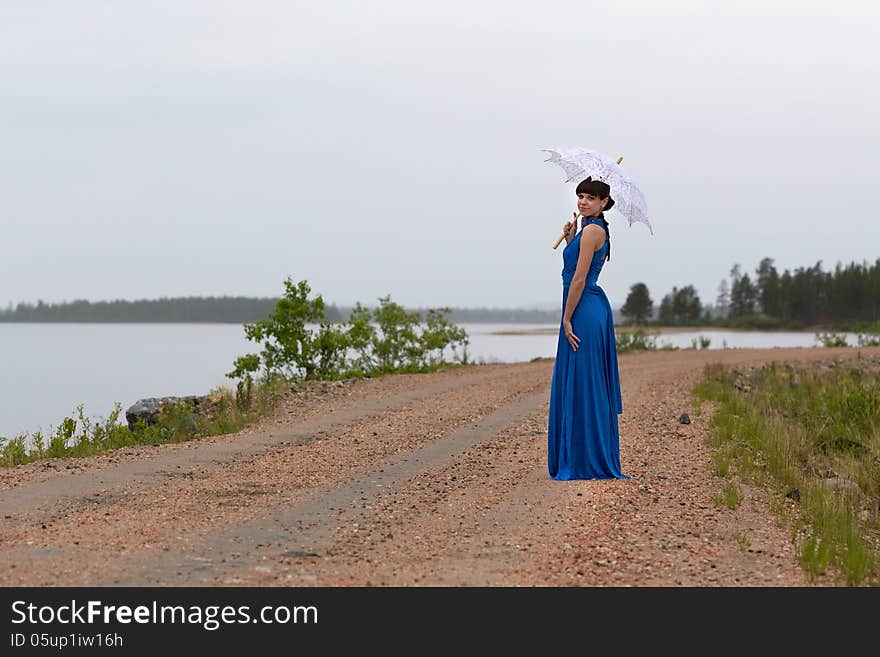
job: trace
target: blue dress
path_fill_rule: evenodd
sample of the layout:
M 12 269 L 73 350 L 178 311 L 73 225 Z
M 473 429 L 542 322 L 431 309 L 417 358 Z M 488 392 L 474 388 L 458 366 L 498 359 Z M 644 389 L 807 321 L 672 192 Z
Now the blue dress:
M 599 218 L 585 218 L 584 228 L 594 222 L 606 231 L 606 243 L 593 254 L 585 286 L 571 319 L 574 333 L 580 340 L 576 352 L 570 345 L 561 322 L 550 396 L 548 433 L 548 465 L 550 476 L 556 480 L 629 478 L 620 472 L 618 414 L 622 413 L 622 406 L 612 310 L 606 295 L 596 283 L 611 242 L 608 230 Z M 563 288 L 562 311 L 564 316 L 570 284 L 575 273 L 583 230 L 563 249 Z

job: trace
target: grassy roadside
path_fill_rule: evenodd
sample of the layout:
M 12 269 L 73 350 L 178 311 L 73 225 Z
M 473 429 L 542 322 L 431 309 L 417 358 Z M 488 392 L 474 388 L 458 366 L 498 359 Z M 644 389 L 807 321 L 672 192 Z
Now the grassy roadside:
M 139 419 L 133 430 L 117 421 L 122 410 L 119 402 L 105 420 L 94 423 L 83 415 L 83 405 L 77 406 L 78 418 L 65 417 L 54 432 L 45 436 L 40 432 L 20 435 L 10 439 L 0 438 L 0 467 L 10 467 L 49 458 L 84 457 L 119 448 L 136 445 L 154 445 L 180 442 L 207 436 L 233 433 L 274 411 L 277 404 L 289 390 L 289 384 L 277 378 L 253 387 L 248 405 L 237 401 L 235 393 L 225 388 L 216 388 L 209 393 L 217 398 L 217 410 L 212 417 L 201 417 L 193 413 L 191 407 L 184 401 L 167 405 L 157 423 L 148 425 Z
M 851 585 L 880 585 L 880 362 L 863 360 L 860 353 L 858 360 L 847 363 L 832 362 L 798 367 L 774 363 L 744 371 L 710 364 L 693 391 L 696 407 L 702 401 L 717 402 L 710 423 L 709 443 L 714 449 L 715 474 L 725 479 L 724 489 L 717 501 L 735 509 L 739 502 L 737 478 L 768 488 L 772 493 L 772 508 L 789 523 L 802 565 L 810 579 L 828 573 Z
M 291 382 L 279 375 L 263 382 L 255 383 L 240 394 L 222 386 L 211 390 L 209 395 L 216 400 L 215 411 L 208 417 L 199 416 L 186 401 L 166 405 L 161 416 L 154 425 L 139 419 L 132 430 L 125 424 L 118 423 L 123 408 L 119 402 L 105 420 L 94 422 L 84 416 L 82 404 L 77 407 L 77 417 L 65 417 L 53 433 L 44 436 L 41 431 L 9 438 L 0 437 L 0 467 L 12 467 L 45 459 L 71 457 L 85 457 L 111 450 L 136 445 L 155 445 L 180 442 L 211 436 L 234 433 L 264 417 L 272 415 L 282 399 L 291 394 L 291 390 L 304 395 L 309 387 L 327 385 L 328 381 Z M 481 360 L 470 364 L 443 363 L 424 368 L 428 372 L 484 364 Z

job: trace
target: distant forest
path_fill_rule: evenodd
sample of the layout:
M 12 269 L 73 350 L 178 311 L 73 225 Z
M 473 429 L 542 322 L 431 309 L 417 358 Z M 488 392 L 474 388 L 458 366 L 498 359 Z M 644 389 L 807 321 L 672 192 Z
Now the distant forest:
M 278 298 L 228 297 L 182 297 L 131 301 L 120 300 L 92 302 L 83 300 L 48 305 L 40 299 L 36 304 L 20 303 L 14 307 L 10 304 L 5 310 L 0 309 L 0 322 L 84 322 L 107 323 L 232 323 L 239 324 L 265 319 L 275 308 Z M 458 323 L 555 323 L 560 322 L 561 310 L 498 309 L 491 308 L 453 308 L 449 317 L 451 321 Z M 348 321 L 352 307 L 338 307 L 331 303 L 324 308 L 330 322 Z M 419 312 L 423 319 L 428 308 L 407 309 Z
M 650 319 L 664 325 L 679 325 L 716 324 L 731 326 L 771 327 L 832 325 L 839 326 L 880 323 L 880 258 L 874 264 L 853 262 L 845 266 L 838 263 L 833 271 L 822 271 L 821 261 L 812 266 L 779 272 L 770 257 L 761 260 L 752 277 L 736 264 L 730 269 L 730 279 L 722 279 L 714 305 L 703 304 L 692 285 L 676 288 L 664 296 L 656 310 L 645 283 L 634 284 L 623 310 L 624 315 L 635 320 Z
M 880 258 L 874 264 L 862 263 L 838 264 L 833 271 L 823 271 L 820 263 L 779 273 L 772 258 L 762 258 L 752 277 L 737 264 L 730 269 L 730 277 L 721 280 L 714 303 L 702 303 L 693 284 L 674 288 L 655 305 L 646 283 L 633 284 L 623 308 L 613 310 L 615 323 L 628 321 L 664 325 L 708 325 L 761 328 L 804 327 L 820 325 L 844 325 L 861 322 L 876 323 L 880 320 Z M 228 297 L 181 297 L 131 301 L 122 300 L 91 302 L 86 299 L 48 305 L 41 300 L 35 304 L 23 303 L 0 310 L 0 322 L 246 323 L 265 319 L 275 308 L 278 298 Z M 516 323 L 559 324 L 562 307 L 554 309 L 451 308 L 450 321 L 457 323 Z M 352 308 L 327 304 L 324 311 L 331 322 L 348 321 Z M 421 315 L 424 320 L 428 308 L 409 308 Z

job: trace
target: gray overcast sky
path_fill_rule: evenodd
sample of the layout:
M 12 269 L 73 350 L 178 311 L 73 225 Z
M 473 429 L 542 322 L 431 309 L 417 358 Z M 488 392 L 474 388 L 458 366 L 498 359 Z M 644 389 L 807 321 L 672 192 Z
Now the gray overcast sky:
M 305 280 L 329 302 L 373 304 L 384 293 L 406 306 L 550 306 L 561 301 L 561 251 L 550 248 L 574 208 L 573 187 L 539 149 L 550 146 L 582 146 L 619 156 L 646 194 L 655 234 L 611 211 L 612 256 L 598 281 L 616 307 L 622 304 L 632 283 L 646 282 L 656 302 L 675 285 L 695 284 L 703 302 L 711 302 L 734 262 L 751 274 L 763 256 L 773 257 L 780 271 L 823 261 L 823 268 L 880 257 L 880 230 L 873 199 L 880 159 L 880 9 L 871 2 L 657 2 L 375 1 L 367 2 L 4 0 L 0 6 L 0 229 L 0 303 L 200 295 L 278 296 L 285 276 Z

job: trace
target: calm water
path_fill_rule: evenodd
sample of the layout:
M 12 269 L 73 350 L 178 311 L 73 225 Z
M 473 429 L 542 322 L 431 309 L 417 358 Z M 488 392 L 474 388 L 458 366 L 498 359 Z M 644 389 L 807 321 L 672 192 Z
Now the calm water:
M 82 404 L 85 416 L 95 421 L 106 419 L 117 401 L 124 411 L 140 398 L 173 395 L 201 395 L 220 385 L 234 389 L 234 381 L 224 376 L 237 356 L 259 351 L 258 345 L 246 340 L 241 324 L 20 324 L 0 323 L 0 436 L 12 437 L 21 433 L 52 432 L 65 416 L 74 416 L 77 405 Z M 470 334 L 469 356 L 472 361 L 513 362 L 555 356 L 558 326 L 527 324 L 461 324 Z M 808 347 L 816 345 L 813 333 L 780 333 L 707 331 L 664 335 L 657 340 L 687 349 L 699 334 L 711 339 L 710 349 L 729 348 Z M 554 333 L 531 335 L 494 335 L 495 330 L 552 329 Z M 851 344 L 856 345 L 856 335 L 848 335 Z

